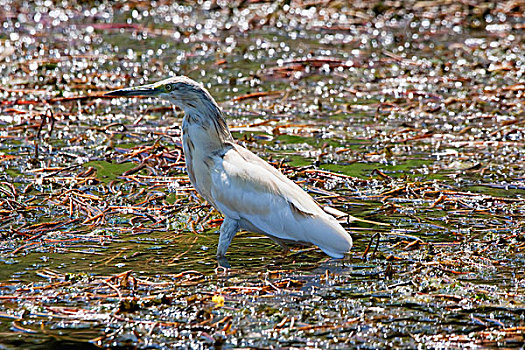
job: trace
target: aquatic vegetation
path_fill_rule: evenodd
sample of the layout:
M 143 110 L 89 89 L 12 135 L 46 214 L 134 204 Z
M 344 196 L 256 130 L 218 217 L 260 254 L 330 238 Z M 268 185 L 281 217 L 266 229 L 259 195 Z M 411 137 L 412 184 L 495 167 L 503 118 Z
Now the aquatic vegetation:
M 386 348 L 503 346 L 520 348 L 525 343 L 525 251 L 524 6 L 517 1 L 461 3 L 417 1 L 391 2 L 286 1 L 192 2 L 30 2 L 0 0 L 0 171 L 0 345 L 7 347 L 77 346 L 157 348 L 204 347 Z M 242 232 L 230 248 L 231 271 L 216 270 L 215 249 L 222 218 L 193 191 L 186 175 L 180 137 L 180 111 L 152 99 L 123 100 L 104 97 L 104 91 L 158 80 L 181 73 L 204 83 L 222 106 L 237 141 L 281 169 L 336 215 L 353 236 L 356 245 L 346 261 L 332 261 L 315 248 L 297 248 L 284 256 L 270 239 Z M 348 221 L 345 213 L 390 225 L 382 226 Z

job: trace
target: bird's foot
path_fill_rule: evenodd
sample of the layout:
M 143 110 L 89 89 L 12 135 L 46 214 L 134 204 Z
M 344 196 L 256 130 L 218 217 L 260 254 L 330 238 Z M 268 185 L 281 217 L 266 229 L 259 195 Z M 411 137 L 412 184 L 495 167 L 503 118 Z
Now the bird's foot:
M 229 262 L 225 256 L 217 256 L 217 259 L 218 265 L 216 269 L 216 274 L 217 272 L 222 270 L 224 272 L 231 268 Z

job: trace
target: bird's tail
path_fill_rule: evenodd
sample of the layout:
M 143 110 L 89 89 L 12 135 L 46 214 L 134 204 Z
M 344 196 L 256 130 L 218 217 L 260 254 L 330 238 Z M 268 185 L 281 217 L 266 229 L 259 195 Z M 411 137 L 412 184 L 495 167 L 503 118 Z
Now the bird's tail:
M 323 215 L 322 217 L 318 217 L 307 223 L 307 238 L 309 242 L 319 247 L 326 254 L 334 258 L 343 258 L 345 254 L 351 250 L 353 243 L 351 236 L 333 217 Z

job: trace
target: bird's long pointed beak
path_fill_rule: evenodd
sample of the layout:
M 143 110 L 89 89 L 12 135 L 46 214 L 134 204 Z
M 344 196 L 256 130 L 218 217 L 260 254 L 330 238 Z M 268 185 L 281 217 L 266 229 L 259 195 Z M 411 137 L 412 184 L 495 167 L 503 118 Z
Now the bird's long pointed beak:
M 134 96 L 155 96 L 161 93 L 161 89 L 153 84 L 144 85 L 135 87 L 125 88 L 117 90 L 111 91 L 103 95 L 107 96 L 121 96 L 125 97 Z

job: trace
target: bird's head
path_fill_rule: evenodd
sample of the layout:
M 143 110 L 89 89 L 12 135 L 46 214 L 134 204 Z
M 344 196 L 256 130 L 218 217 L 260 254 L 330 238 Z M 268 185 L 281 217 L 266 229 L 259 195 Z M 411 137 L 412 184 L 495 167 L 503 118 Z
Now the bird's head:
M 164 98 L 182 109 L 186 112 L 193 110 L 202 110 L 203 108 L 218 107 L 215 101 L 206 89 L 190 78 L 183 76 L 176 76 L 152 84 L 144 85 L 116 90 L 105 94 L 107 96 L 147 96 Z

